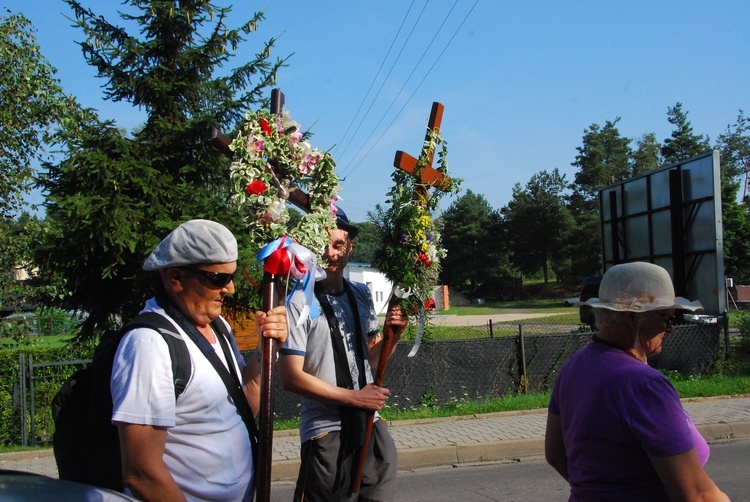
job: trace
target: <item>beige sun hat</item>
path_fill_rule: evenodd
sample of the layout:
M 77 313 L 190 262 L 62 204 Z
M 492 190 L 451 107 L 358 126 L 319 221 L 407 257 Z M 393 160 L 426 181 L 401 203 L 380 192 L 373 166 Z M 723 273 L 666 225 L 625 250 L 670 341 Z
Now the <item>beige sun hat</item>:
M 675 297 L 672 281 L 668 272 L 660 266 L 644 262 L 633 262 L 613 266 L 604 274 L 599 289 L 599 297 L 590 299 L 582 303 L 595 308 L 602 308 L 617 311 L 627 311 L 638 312 L 669 309 L 684 309 L 694 311 L 702 308 L 702 304 L 698 301 L 690 301 L 681 297 Z
M 165 268 L 187 266 L 201 264 L 229 263 L 238 259 L 238 248 L 236 240 L 231 231 L 221 224 L 210 220 L 197 219 L 185 222 L 173 230 L 152 252 L 144 262 L 143 269 L 147 271 L 159 270 Z

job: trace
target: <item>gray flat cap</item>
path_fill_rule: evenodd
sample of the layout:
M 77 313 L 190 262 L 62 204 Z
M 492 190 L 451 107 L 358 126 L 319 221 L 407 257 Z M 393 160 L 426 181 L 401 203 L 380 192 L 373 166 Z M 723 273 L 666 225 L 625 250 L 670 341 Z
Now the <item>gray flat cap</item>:
M 236 240 L 232 233 L 224 226 L 216 222 L 208 220 L 196 219 L 183 223 L 170 233 L 152 252 L 143 264 L 143 270 L 152 271 L 167 268 L 203 264 L 225 263 L 236 261 L 238 257 L 238 248 Z

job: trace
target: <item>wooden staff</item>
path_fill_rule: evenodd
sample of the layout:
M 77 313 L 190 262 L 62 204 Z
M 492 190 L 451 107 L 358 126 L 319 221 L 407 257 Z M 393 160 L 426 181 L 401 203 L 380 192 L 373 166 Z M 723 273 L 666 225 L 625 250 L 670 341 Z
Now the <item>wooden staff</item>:
M 271 478 L 273 443 L 274 379 L 273 373 L 276 345 L 274 339 L 263 337 L 261 341 L 262 354 L 261 363 L 260 402 L 259 423 L 258 464 L 254 466 L 256 475 L 256 493 L 258 502 L 269 502 Z M 281 304 L 279 277 L 276 273 L 272 273 L 266 271 L 263 276 L 262 287 L 262 309 L 266 312 Z M 216 128 L 211 128 L 208 133 L 207 141 L 231 159 L 233 153 L 230 147 L 231 139 Z M 280 114 L 284 104 L 284 96 L 280 89 L 273 89 L 271 96 L 271 113 Z M 290 197 L 290 201 L 305 211 L 310 212 L 308 196 L 301 190 L 294 190 L 294 198 Z
M 369 445 L 372 433 L 375 411 L 368 411 L 364 443 L 360 450 L 352 481 L 351 488 L 351 493 L 358 493 L 359 491 L 365 463 L 369 449 Z M 387 364 L 392 347 L 393 339 L 393 329 L 386 323 L 383 328 L 383 339 L 381 343 L 381 349 L 379 357 L 377 371 L 374 377 L 373 384 L 381 388 Z M 389 302 L 387 313 L 398 304 L 399 299 L 394 295 Z
M 257 501 L 262 502 L 270 501 L 270 487 L 272 466 L 273 436 L 274 392 L 273 380 L 274 356 L 276 352 L 276 343 L 274 339 L 263 337 L 262 344 L 259 426 L 258 462 L 256 468 L 256 487 Z M 279 304 L 279 277 L 268 272 L 264 272 L 262 286 L 263 298 L 262 309 L 267 312 Z
M 258 464 L 256 468 L 256 493 L 258 502 L 270 502 L 273 441 L 274 384 L 274 363 L 276 351 L 275 339 L 263 337 L 262 342 L 259 427 Z M 267 271 L 263 275 L 262 289 L 263 293 L 263 310 L 267 312 L 280 304 L 278 281 L 278 276 Z M 279 89 L 273 89 L 271 97 L 271 113 L 279 114 L 283 106 L 284 96 Z

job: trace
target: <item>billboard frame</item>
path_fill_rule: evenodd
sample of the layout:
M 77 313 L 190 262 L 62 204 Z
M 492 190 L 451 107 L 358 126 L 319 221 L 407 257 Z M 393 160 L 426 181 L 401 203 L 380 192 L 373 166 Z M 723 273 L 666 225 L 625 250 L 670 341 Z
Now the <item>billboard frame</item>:
M 622 182 L 600 189 L 599 196 L 603 267 L 604 271 L 616 264 L 637 261 L 645 261 L 662 266 L 670 273 L 677 296 L 700 300 L 704 308 L 702 313 L 722 317 L 726 311 L 726 284 L 724 273 L 720 170 L 720 152 L 713 150 L 684 161 L 669 165 Z

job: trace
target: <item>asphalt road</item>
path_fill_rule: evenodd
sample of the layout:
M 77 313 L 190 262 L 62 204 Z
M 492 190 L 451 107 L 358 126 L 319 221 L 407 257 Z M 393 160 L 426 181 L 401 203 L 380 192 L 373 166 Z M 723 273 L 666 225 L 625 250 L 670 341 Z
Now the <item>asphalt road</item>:
M 567 501 L 569 493 L 568 485 L 540 456 L 512 463 L 501 463 L 425 469 L 399 473 L 398 501 L 411 502 L 429 501 L 434 502 L 486 502 L 490 501 L 513 502 Z M 750 439 L 716 441 L 711 444 L 711 455 L 706 466 L 707 472 L 721 489 L 735 502 L 750 501 L 750 480 L 748 462 L 750 455 Z M 294 487 L 290 482 L 272 486 L 272 501 L 285 502 L 292 499 Z

